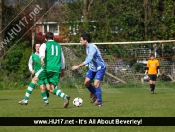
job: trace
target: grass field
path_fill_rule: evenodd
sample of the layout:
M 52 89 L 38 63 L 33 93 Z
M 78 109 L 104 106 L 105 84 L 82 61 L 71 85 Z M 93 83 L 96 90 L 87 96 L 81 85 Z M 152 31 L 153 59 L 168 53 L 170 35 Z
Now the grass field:
M 63 108 L 63 100 L 55 95 L 50 95 L 49 100 L 50 104 L 49 107 L 44 106 L 44 103 L 41 97 L 39 89 L 37 88 L 34 90 L 29 100 L 29 104 L 26 106 L 19 105 L 18 102 L 20 100 L 24 97 L 25 89 L 7 90 L 0 90 L 0 116 L 3 117 L 175 117 L 175 89 L 172 83 L 170 86 L 168 82 L 167 84 L 158 83 L 156 90 L 154 95 L 150 94 L 149 85 L 139 86 L 125 87 L 121 85 L 114 87 L 110 87 L 110 85 L 104 84 L 102 88 L 103 94 L 103 107 L 95 107 L 94 104 L 90 104 L 89 92 L 84 88 L 80 89 L 72 88 L 60 89 L 71 96 L 71 101 L 69 107 L 66 109 Z M 175 131 L 175 127 L 168 127 L 164 126 L 160 127 L 142 126 L 135 127 L 135 126 L 130 127 L 128 126 L 83 126 L 80 127 L 76 126 L 48 126 L 50 127 L 42 126 L 37 127 L 31 126 L 14 126 L 0 126 L 0 132 L 32 132 L 45 132 L 49 131 L 56 132 L 98 132 L 96 131 L 105 132 L 105 131 L 112 132 L 146 132 L 150 131 L 159 132 L 171 132 Z M 73 106 L 72 102 L 75 97 L 80 97 L 84 100 L 83 106 L 78 108 Z

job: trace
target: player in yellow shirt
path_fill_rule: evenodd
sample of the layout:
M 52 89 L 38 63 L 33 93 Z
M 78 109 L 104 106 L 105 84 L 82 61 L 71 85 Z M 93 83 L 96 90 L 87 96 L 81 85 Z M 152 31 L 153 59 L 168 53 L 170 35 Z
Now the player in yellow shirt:
M 151 54 L 150 56 L 150 60 L 148 60 L 146 68 L 145 74 L 148 74 L 149 78 L 149 82 L 152 95 L 153 93 L 154 95 L 155 86 L 157 77 L 160 75 L 159 65 L 159 61 L 156 59 L 155 58 L 154 54 Z

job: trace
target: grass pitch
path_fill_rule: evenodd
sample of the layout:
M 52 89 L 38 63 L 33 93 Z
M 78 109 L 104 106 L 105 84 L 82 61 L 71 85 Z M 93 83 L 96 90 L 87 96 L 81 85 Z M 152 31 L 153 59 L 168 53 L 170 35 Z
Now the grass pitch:
M 70 88 L 60 89 L 71 96 L 70 104 L 67 109 L 63 108 L 63 99 L 60 98 L 54 95 L 50 94 L 49 100 L 50 104 L 49 107 L 44 106 L 44 103 L 41 97 L 39 88 L 35 88 L 29 100 L 29 104 L 26 106 L 19 105 L 18 102 L 20 100 L 24 97 L 25 89 L 21 90 L 18 89 L 14 90 L 0 90 L 0 116 L 3 117 L 66 117 L 175 117 L 175 102 L 174 104 L 175 97 L 175 88 L 166 84 L 158 84 L 156 88 L 155 95 L 150 93 L 149 85 L 141 86 L 123 87 L 123 85 L 117 85 L 116 87 L 112 87 L 106 84 L 102 86 L 103 98 L 103 107 L 97 107 L 90 103 L 89 93 L 87 89 L 83 88 L 79 89 L 75 88 Z M 18 127 L 6 126 L 0 126 L 0 132 L 36 132 L 45 132 L 49 131 L 56 132 L 94 132 L 98 131 L 105 132 L 105 131 L 112 132 L 146 132 L 150 131 L 161 132 L 171 132 L 175 131 L 175 127 L 164 127 L 166 126 L 159 127 L 137 126 L 139 127 L 131 126 L 133 127 L 125 126 L 80 126 L 41 126 L 37 127 L 31 126 L 22 126 Z M 74 107 L 72 102 L 75 97 L 79 97 L 83 99 L 83 107 Z

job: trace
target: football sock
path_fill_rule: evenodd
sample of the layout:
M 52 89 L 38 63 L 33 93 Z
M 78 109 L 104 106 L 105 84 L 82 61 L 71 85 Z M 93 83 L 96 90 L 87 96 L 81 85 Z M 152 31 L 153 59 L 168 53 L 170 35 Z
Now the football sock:
M 62 90 L 54 89 L 53 94 L 54 94 L 64 99 L 66 98 L 66 94 L 61 91 Z
M 29 98 L 35 86 L 35 84 L 31 82 L 28 87 L 26 91 L 24 99 L 28 101 Z
M 45 92 L 41 92 L 42 97 L 45 103 L 49 103 L 49 101 L 48 101 L 46 92 L 44 91 Z
M 97 94 L 96 96 L 96 90 L 92 85 L 91 83 L 89 87 L 88 88 L 88 89 L 96 98 Z
M 152 92 L 153 90 L 153 84 L 150 84 L 150 88 Z
M 155 90 L 155 84 L 151 84 L 153 85 L 153 90 Z
M 100 86 L 96 88 L 96 92 L 98 103 L 102 103 L 102 94 Z

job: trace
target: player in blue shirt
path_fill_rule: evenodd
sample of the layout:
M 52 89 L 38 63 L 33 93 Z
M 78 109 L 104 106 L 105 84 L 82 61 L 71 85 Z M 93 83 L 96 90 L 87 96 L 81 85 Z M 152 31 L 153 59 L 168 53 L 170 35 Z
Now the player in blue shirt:
M 84 46 L 86 46 L 86 57 L 85 61 L 78 65 L 74 66 L 72 66 L 72 70 L 75 70 L 83 66 L 88 65 L 89 67 L 89 69 L 86 75 L 86 77 L 84 83 L 84 84 L 92 94 L 96 97 L 98 102 L 97 101 L 96 106 L 102 106 L 102 94 L 100 86 L 100 83 L 103 79 L 104 73 L 105 75 L 106 65 L 104 61 L 101 56 L 101 53 L 97 46 L 92 43 L 91 44 L 91 39 L 90 34 L 86 33 L 85 33 L 81 35 L 80 39 L 80 43 Z M 94 84 L 92 85 L 91 83 L 94 78 Z

